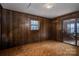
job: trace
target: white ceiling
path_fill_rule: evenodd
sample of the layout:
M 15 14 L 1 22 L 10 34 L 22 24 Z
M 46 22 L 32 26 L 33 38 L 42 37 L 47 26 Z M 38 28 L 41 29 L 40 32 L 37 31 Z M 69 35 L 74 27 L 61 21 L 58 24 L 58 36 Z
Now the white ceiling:
M 53 7 L 49 9 L 48 9 L 44 7 L 45 3 L 31 3 L 30 7 L 28 8 L 27 8 L 29 5 L 29 3 L 2 3 L 3 8 L 4 8 L 8 9 L 22 12 L 31 14 L 40 16 L 48 18 L 52 18 L 63 15 L 69 13 L 77 11 L 79 11 L 79 3 L 53 3 Z

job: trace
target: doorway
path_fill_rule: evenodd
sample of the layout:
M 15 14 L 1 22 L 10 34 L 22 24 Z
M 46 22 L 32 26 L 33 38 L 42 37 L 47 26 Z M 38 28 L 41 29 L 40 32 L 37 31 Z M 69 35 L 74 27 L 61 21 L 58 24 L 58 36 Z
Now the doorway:
M 77 46 L 79 46 L 79 18 L 77 18 L 77 37 L 76 35 L 77 39 Z
M 79 18 L 77 19 L 67 19 L 63 21 L 63 42 L 74 45 L 79 46 Z

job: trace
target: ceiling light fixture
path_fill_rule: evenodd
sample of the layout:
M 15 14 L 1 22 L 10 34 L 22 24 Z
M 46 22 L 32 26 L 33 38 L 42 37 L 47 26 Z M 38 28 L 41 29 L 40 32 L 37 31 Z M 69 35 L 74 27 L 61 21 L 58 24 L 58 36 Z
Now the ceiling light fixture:
M 53 7 L 53 4 L 52 3 L 48 3 L 43 6 L 49 9 Z

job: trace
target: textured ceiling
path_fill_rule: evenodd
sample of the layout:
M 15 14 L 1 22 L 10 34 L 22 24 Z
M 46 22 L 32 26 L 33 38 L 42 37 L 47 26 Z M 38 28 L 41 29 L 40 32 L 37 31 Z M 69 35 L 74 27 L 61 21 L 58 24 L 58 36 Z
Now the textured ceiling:
M 79 11 L 79 3 L 53 3 L 53 7 L 49 9 L 48 9 L 44 7 L 45 3 L 31 3 L 30 7 L 29 5 L 29 4 L 30 3 L 2 3 L 3 8 L 4 8 L 8 9 L 22 12 L 31 14 L 40 16 L 48 18 L 52 18 L 63 15 L 69 13 L 77 11 Z M 28 7 L 29 6 L 29 7 L 30 8 L 26 8 Z

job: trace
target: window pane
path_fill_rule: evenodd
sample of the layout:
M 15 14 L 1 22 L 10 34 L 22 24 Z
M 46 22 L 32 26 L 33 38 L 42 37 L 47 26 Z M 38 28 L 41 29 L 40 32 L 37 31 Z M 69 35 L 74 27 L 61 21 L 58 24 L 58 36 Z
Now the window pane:
M 71 23 L 67 24 L 67 32 L 70 33 L 74 33 L 75 29 L 75 24 L 74 23 Z
M 35 20 L 31 20 L 31 30 L 39 30 L 39 22 Z
M 71 33 L 74 33 L 75 29 L 75 24 L 73 22 L 71 25 Z
M 71 31 L 71 25 L 69 24 L 67 24 L 67 32 L 70 33 Z
M 79 23 L 77 23 L 77 33 L 79 33 Z

